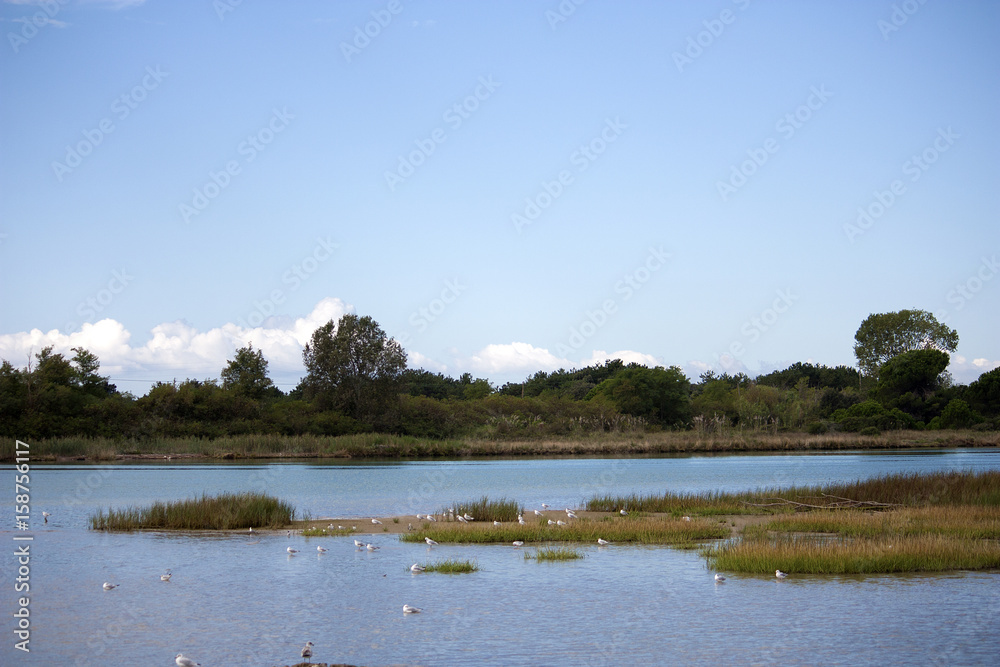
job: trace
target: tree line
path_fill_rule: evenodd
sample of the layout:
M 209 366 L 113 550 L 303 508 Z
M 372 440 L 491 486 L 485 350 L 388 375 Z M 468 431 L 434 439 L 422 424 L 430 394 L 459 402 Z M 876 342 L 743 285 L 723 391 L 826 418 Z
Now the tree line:
M 187 436 L 208 438 L 257 433 L 333 435 L 380 432 L 435 438 L 468 437 L 490 438 L 571 436 L 612 431 L 695 429 L 703 432 L 762 431 L 852 431 L 868 434 L 890 429 L 1000 428 L 1000 368 L 984 374 L 969 386 L 955 385 L 945 371 L 959 336 L 922 310 L 872 315 L 863 322 L 854 339 L 859 368 L 798 363 L 757 377 L 708 371 L 692 383 L 677 366 L 653 368 L 615 360 L 579 369 L 538 372 L 523 381 L 496 386 L 466 372 L 457 379 L 422 369 L 407 369 L 405 351 L 370 318 L 350 314 L 317 328 L 302 353 L 307 374 L 293 391 L 282 393 L 269 378 L 267 359 L 250 344 L 236 351 L 216 379 L 157 383 L 141 398 L 120 390 L 99 372 L 99 359 L 85 348 L 73 348 L 71 358 L 45 347 L 22 369 L 5 360 L 0 367 L 0 428 L 6 437 L 98 436 L 133 439 Z

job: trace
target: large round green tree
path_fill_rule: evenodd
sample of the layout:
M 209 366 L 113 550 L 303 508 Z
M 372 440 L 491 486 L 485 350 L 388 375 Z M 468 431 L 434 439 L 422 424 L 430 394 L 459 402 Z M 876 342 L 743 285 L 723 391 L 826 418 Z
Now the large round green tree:
M 909 351 L 924 349 L 937 349 L 954 353 L 959 341 L 958 333 L 937 320 L 931 313 L 921 310 L 902 310 L 897 312 L 872 314 L 863 321 L 856 333 L 854 350 L 860 370 L 867 376 L 877 376 L 880 367 L 894 357 Z
M 586 396 L 586 400 L 601 399 L 609 401 L 618 411 L 647 419 L 650 423 L 662 425 L 675 425 L 686 421 L 689 417 L 689 380 L 677 366 L 650 368 L 634 363 L 596 385 Z
M 303 381 L 305 396 L 317 398 L 324 404 L 337 409 L 357 420 L 372 424 L 382 423 L 387 413 L 398 401 L 403 371 L 406 367 L 406 355 L 399 343 L 388 336 L 370 316 L 360 317 L 354 314 L 344 314 L 336 324 L 331 320 L 316 330 L 302 353 L 307 374 Z

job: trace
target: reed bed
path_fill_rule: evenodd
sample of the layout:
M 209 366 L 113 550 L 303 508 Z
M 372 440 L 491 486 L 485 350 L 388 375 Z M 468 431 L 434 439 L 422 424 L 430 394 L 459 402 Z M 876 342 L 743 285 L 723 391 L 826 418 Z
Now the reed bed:
M 586 503 L 586 509 L 592 511 L 617 511 L 622 508 L 633 511 L 670 513 L 693 512 L 704 514 L 748 514 L 783 510 L 788 511 L 833 505 L 847 499 L 855 501 L 907 506 L 950 505 L 971 505 L 994 506 L 1000 505 L 1000 471 L 987 471 L 979 473 L 963 472 L 918 473 L 887 475 L 849 483 L 812 487 L 794 487 L 783 489 L 765 489 L 744 493 L 720 493 L 680 494 L 668 492 L 661 495 L 595 496 Z
M 503 498 L 491 501 L 488 497 L 484 496 L 478 500 L 461 503 L 455 503 L 448 508 L 444 509 L 439 513 L 448 518 L 452 513 L 448 510 L 454 510 L 454 516 L 467 514 L 473 517 L 475 521 L 497 521 L 506 522 L 517 521 L 518 516 L 523 512 L 523 506 L 514 501 Z
M 970 540 L 987 539 L 1000 540 L 1000 507 L 968 506 L 906 508 L 875 513 L 858 510 L 830 511 L 823 510 L 778 518 L 768 522 L 746 527 L 742 534 L 747 538 L 765 537 L 773 532 L 790 533 L 825 533 L 854 538 L 892 538 L 898 536 L 914 537 L 935 535 Z
M 622 518 L 611 521 L 593 521 L 586 519 L 571 520 L 566 526 L 553 526 L 531 523 L 523 526 L 515 522 L 494 526 L 490 523 L 450 524 L 423 524 L 424 531 L 401 534 L 400 540 L 406 542 L 422 542 L 426 536 L 442 543 L 508 544 L 518 540 L 528 543 L 561 542 L 586 543 L 596 543 L 599 538 L 617 543 L 689 545 L 708 540 L 730 537 L 731 531 L 727 526 L 704 520 L 685 521 L 670 517 Z
M 167 503 L 157 502 L 150 506 L 141 508 L 131 506 L 119 509 L 100 510 L 90 517 L 91 529 L 111 531 L 155 530 L 194 530 L 201 529 L 224 530 L 255 528 L 279 529 L 289 524 L 294 520 L 295 511 L 292 506 L 276 498 L 260 493 L 238 493 L 211 497 L 204 495 L 200 498 Z
M 194 437 L 154 437 L 139 439 L 68 437 L 44 439 L 32 442 L 32 460 L 53 460 L 61 458 L 81 458 L 91 460 L 113 460 L 117 458 L 164 458 L 168 455 L 234 459 L 240 458 L 336 457 L 383 458 L 488 456 L 503 455 L 638 455 L 686 452 L 831 451 L 851 449 L 889 449 L 923 447 L 1000 446 L 1000 433 L 967 431 L 894 431 L 875 436 L 863 436 L 853 433 L 832 433 L 817 435 L 795 432 L 773 434 L 749 431 L 720 434 L 705 434 L 694 431 L 670 431 L 643 433 L 595 433 L 570 437 L 499 440 L 478 438 L 436 439 L 373 433 L 366 433 L 338 436 L 262 434 L 231 435 L 214 438 Z M 14 460 L 15 454 L 13 446 L 0 449 L 0 460 Z
M 767 539 L 746 539 L 709 548 L 703 552 L 713 568 L 722 571 L 769 574 L 779 569 L 791 574 L 858 574 L 987 569 L 1000 567 L 1000 542 L 986 540 L 973 541 L 934 535 L 922 535 L 892 538 L 819 540 L 808 537 L 789 536 Z
M 425 572 L 437 572 L 447 574 L 455 574 L 475 572 L 479 570 L 478 566 L 475 562 L 467 560 L 451 559 L 423 565 Z
M 549 561 L 562 561 L 580 559 L 584 557 L 583 553 L 576 549 L 565 547 L 546 547 L 537 549 L 533 552 L 524 551 L 524 559 L 529 560 L 533 559 L 538 562 Z

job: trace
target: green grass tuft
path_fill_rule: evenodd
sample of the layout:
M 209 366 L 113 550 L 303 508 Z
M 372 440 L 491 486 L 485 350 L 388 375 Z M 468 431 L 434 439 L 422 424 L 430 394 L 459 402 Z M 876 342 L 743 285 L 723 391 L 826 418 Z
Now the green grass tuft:
M 534 559 L 539 562 L 546 561 L 562 561 L 580 559 L 584 557 L 583 553 L 576 549 L 565 547 L 546 547 L 537 549 L 533 552 L 524 552 L 524 559 L 529 560 Z
M 291 524 L 296 511 L 288 504 L 273 497 L 258 493 L 238 493 L 211 497 L 204 495 L 200 498 L 167 503 L 158 502 L 146 508 L 129 507 L 117 509 L 100 510 L 90 517 L 91 529 L 113 531 L 152 530 L 189 530 L 204 529 L 225 530 L 254 528 L 275 529 Z

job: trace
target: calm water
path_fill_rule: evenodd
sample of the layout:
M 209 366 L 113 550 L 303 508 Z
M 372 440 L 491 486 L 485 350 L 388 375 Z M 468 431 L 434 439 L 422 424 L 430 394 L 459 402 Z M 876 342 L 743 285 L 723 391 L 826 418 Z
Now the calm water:
M 527 505 L 578 506 L 593 494 L 725 490 L 845 481 L 891 472 L 1000 469 L 999 450 L 609 459 L 543 459 L 319 464 L 35 466 L 31 476 L 35 539 L 31 544 L 31 656 L 13 650 L 14 559 L 8 554 L 0 579 L 6 597 L 0 663 L 62 665 L 170 665 L 179 651 L 206 665 L 290 665 L 299 661 L 298 651 L 307 639 L 315 642 L 314 660 L 357 664 L 496 665 L 729 664 L 996 664 L 1000 646 L 1000 572 L 854 577 L 793 576 L 786 580 L 734 575 L 717 585 L 698 552 L 662 548 L 586 546 L 582 561 L 543 564 L 524 560 L 522 550 L 504 546 L 427 546 L 404 544 L 388 535 L 373 535 L 379 552 L 356 551 L 352 539 L 218 534 L 104 534 L 87 531 L 87 518 L 96 508 L 183 498 L 208 492 L 266 489 L 314 517 L 364 517 L 433 511 L 454 502 L 484 496 L 513 498 Z M 480 572 L 465 575 L 409 574 L 409 564 L 453 557 L 478 561 Z M 403 616 L 404 602 L 425 608 L 422 614 Z M 7 517 L 12 516 L 13 492 L 3 499 Z M 104 580 L 122 584 L 110 593 L 100 589 Z M 158 578 L 167 567 L 175 574 L 168 584 Z M 14 531 L 2 530 L 11 555 Z M 289 544 L 303 551 L 292 558 L 284 551 Z M 41 510 L 52 512 L 48 526 L 41 524 Z

